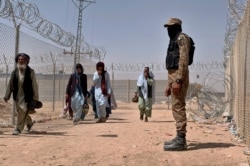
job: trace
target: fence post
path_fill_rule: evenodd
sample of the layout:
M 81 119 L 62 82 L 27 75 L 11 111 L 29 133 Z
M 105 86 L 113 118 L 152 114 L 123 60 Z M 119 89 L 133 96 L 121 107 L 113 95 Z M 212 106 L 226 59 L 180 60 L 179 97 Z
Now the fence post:
M 53 113 L 55 110 L 55 81 L 56 77 L 55 79 L 56 67 L 56 63 L 58 56 L 58 55 L 57 53 L 55 58 L 51 52 L 50 52 L 52 63 L 53 61 Z
M 15 46 L 15 52 L 14 59 L 18 53 L 19 49 L 19 45 L 20 31 L 20 24 L 16 25 L 15 25 L 16 31 Z M 13 125 L 17 124 L 15 122 L 15 113 L 16 107 L 14 103 L 16 102 L 13 100 L 11 101 L 13 101 L 12 110 L 12 125 Z M 16 67 L 16 63 L 14 63 L 14 70 Z M 15 24 L 15 22 L 13 23 Z
M 131 101 L 130 100 L 130 80 L 128 78 L 127 83 L 127 102 Z
M 65 67 L 63 63 L 63 79 L 62 77 L 63 83 L 62 88 L 63 86 L 62 91 L 62 107 L 64 107 L 65 103 Z
M 113 62 L 111 67 L 112 69 L 112 85 L 111 86 L 114 91 L 114 75 L 113 64 Z

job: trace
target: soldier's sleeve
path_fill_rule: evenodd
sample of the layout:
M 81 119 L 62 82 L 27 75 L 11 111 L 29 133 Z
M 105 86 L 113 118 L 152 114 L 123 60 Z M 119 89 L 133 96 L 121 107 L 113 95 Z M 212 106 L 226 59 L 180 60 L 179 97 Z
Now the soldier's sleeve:
M 189 58 L 189 40 L 186 35 L 180 34 L 182 35 L 179 35 L 177 43 L 178 43 L 179 47 L 179 55 L 180 53 L 179 65 L 177 73 L 177 78 L 175 79 L 183 79 L 184 75 L 187 71 L 188 70 Z

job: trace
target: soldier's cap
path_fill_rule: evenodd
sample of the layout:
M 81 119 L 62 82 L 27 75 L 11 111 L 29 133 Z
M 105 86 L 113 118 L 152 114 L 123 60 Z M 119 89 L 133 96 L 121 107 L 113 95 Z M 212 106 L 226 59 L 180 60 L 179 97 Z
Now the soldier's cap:
M 176 18 L 170 18 L 166 24 L 164 24 L 164 27 L 167 27 L 177 24 L 181 25 L 182 23 L 182 21 L 180 19 Z
M 25 58 L 27 60 L 27 64 L 28 62 L 29 64 L 30 56 L 24 53 L 18 53 L 15 58 L 15 62 L 17 63 L 18 62 L 18 58 L 21 56 Z

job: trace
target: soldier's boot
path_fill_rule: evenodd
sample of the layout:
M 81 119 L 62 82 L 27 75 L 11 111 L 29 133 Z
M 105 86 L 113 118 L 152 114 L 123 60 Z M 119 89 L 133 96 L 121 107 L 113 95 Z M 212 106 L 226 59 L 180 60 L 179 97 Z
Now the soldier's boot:
M 178 136 L 176 134 L 176 137 L 169 141 L 164 142 L 164 145 L 171 145 L 172 144 L 177 140 Z
M 171 144 L 165 144 L 164 142 L 164 151 L 179 151 L 186 150 L 187 148 L 186 138 L 186 134 L 184 133 L 178 133 L 176 138 L 173 139 Z

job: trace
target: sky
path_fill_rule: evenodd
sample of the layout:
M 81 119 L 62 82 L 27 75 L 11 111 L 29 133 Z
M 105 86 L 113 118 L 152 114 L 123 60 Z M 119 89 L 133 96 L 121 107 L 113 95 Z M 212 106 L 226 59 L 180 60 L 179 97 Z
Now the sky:
M 167 47 L 169 40 L 166 29 L 162 26 L 167 22 L 169 18 L 174 17 L 180 18 L 183 22 L 182 26 L 183 32 L 191 36 L 195 42 L 196 48 L 194 62 L 213 61 L 223 60 L 223 50 L 227 19 L 227 13 L 228 5 L 227 0 L 140 0 L 96 0 L 96 3 L 93 3 L 83 11 L 83 23 L 82 34 L 86 42 L 94 46 L 104 48 L 107 52 L 104 62 L 108 64 L 115 63 L 125 64 L 144 63 L 164 63 L 166 54 Z M 77 28 L 78 9 L 71 0 L 25 0 L 36 5 L 40 11 L 41 15 L 51 22 L 60 26 L 64 30 L 76 35 Z M 73 0 L 78 4 L 79 0 Z
M 93 46 L 103 48 L 107 51 L 104 61 L 107 65 L 114 63 L 119 64 L 158 63 L 165 63 L 166 52 L 169 40 L 166 29 L 162 26 L 172 17 L 176 17 L 182 20 L 182 31 L 192 37 L 195 43 L 196 47 L 194 58 L 194 63 L 198 62 L 215 61 L 223 61 L 223 51 L 226 29 L 228 4 L 227 0 L 97 0 L 83 10 L 83 21 L 82 34 L 86 42 Z M 76 35 L 77 30 L 78 8 L 71 0 L 24 0 L 37 5 L 41 15 L 49 21 L 60 26 L 65 31 Z M 47 41 L 42 36 L 35 34 L 39 39 Z M 21 27 L 21 31 L 26 31 L 25 27 Z M 80 0 L 72 0 L 78 4 Z M 36 32 L 28 33 L 32 35 Z

